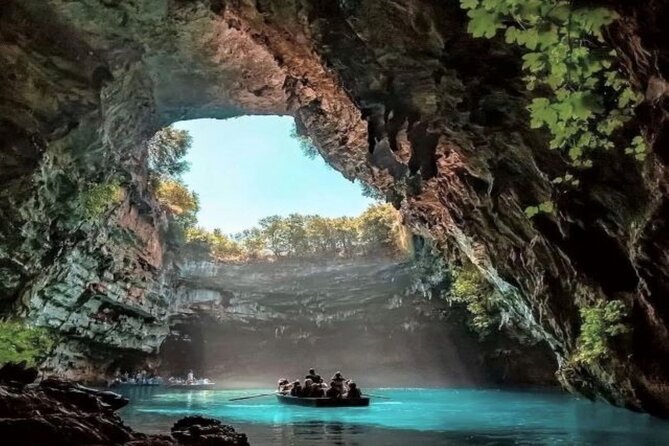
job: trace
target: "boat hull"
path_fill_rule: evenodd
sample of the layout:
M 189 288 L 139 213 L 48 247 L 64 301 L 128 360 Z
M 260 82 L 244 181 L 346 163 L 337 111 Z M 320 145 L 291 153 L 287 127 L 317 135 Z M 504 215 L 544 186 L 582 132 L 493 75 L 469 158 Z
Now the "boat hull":
M 297 397 L 286 395 L 276 395 L 279 402 L 283 404 L 304 406 L 309 407 L 365 407 L 370 405 L 370 398 L 346 399 L 321 398 Z

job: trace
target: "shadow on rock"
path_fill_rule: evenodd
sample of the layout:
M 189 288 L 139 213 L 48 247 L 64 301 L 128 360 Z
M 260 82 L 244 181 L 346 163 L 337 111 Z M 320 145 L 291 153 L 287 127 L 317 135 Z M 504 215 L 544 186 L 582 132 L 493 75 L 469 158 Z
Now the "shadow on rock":
M 162 435 L 146 435 L 134 431 L 126 425 L 114 411 L 128 404 L 127 399 L 113 392 L 97 390 L 54 378 L 49 378 L 37 384 L 32 384 L 38 373 L 24 364 L 12 364 L 0 368 L 0 436 L 2 444 L 28 446 L 91 446 L 120 446 L 248 446 L 247 436 L 216 420 L 199 417 L 188 417 L 178 421 L 172 428 L 172 436 Z

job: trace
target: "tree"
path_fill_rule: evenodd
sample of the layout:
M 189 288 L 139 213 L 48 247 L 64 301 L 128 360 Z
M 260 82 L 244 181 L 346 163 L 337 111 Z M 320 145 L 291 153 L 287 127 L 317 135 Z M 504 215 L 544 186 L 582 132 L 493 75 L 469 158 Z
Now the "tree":
M 211 235 L 210 239 L 211 249 L 211 253 L 216 260 L 233 260 L 240 259 L 243 255 L 243 248 L 239 243 L 226 235 L 219 229 L 215 229 Z
M 305 226 L 306 237 L 310 247 L 311 254 L 323 255 L 330 253 L 335 252 L 334 240 L 333 239 L 333 226 L 331 220 L 317 215 L 306 217 Z
M 258 222 L 265 239 L 266 244 L 266 248 L 273 252 L 274 256 L 281 257 L 289 253 L 291 248 L 287 235 L 287 228 L 284 220 L 279 215 L 273 215 L 262 219 Z
M 298 131 L 297 127 L 294 123 L 290 133 L 291 138 L 298 140 L 300 148 L 303 153 L 306 157 L 310 159 L 314 159 L 320 155 L 320 154 L 317 148 L 310 137 L 305 135 L 301 135 Z
M 332 219 L 332 225 L 333 239 L 341 254 L 347 257 L 354 256 L 356 248 L 359 243 L 359 219 L 350 217 L 340 217 L 338 218 Z
M 253 228 L 244 230 L 240 233 L 235 235 L 235 238 L 242 247 L 245 257 L 252 259 L 256 259 L 262 256 L 263 252 L 266 248 L 266 243 L 264 234 L 259 228 L 255 227 Z
M 401 244 L 401 223 L 397 211 L 389 204 L 372 205 L 359 217 L 360 239 L 363 246 L 363 251 L 368 254 L 381 251 L 385 251 L 390 254 L 399 252 Z
M 385 194 L 372 186 L 364 182 L 360 181 L 357 183 L 359 183 L 363 196 L 379 201 L 384 201 L 386 198 Z
M 164 179 L 159 182 L 156 191 L 156 196 L 160 204 L 166 209 L 173 219 L 179 223 L 184 230 L 195 226 L 197 219 L 196 215 L 199 210 L 199 200 L 197 194 L 189 190 L 181 181 L 174 179 Z
M 171 127 L 167 127 L 158 131 L 147 143 L 149 170 L 158 177 L 178 178 L 189 169 L 189 164 L 183 159 L 192 145 L 192 138 L 188 132 L 184 130 L 178 130 Z
M 307 232 L 305 228 L 305 217 L 299 214 L 293 213 L 286 218 L 282 219 L 283 226 L 285 231 L 285 238 L 288 245 L 288 249 L 291 255 L 298 257 L 304 257 L 309 253 L 310 245 L 307 236 Z

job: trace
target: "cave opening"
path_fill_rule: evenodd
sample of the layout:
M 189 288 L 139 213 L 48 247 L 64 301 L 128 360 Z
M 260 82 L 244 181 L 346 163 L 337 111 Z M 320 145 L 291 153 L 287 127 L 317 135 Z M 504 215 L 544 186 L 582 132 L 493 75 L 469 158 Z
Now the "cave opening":
M 486 380 L 472 337 L 463 326 L 445 321 L 446 302 L 428 299 L 416 290 L 417 277 L 413 238 L 395 209 L 381 201 L 383 197 L 373 189 L 347 180 L 325 162 L 313 141 L 299 134 L 292 116 L 244 116 L 225 120 L 203 119 L 177 122 L 159 132 L 148 142 L 148 165 L 159 200 L 168 217 L 167 243 L 177 257 L 178 291 L 173 299 L 180 308 L 172 317 L 169 334 L 159 349 L 158 360 L 151 358 L 146 362 L 165 376 L 185 377 L 190 369 L 227 387 L 262 387 L 282 376 L 299 376 L 311 366 L 330 371 L 341 369 L 371 385 L 468 385 Z M 186 151 L 169 146 L 181 138 L 187 141 Z M 112 375 L 121 372 L 116 363 L 107 372 Z M 175 192 L 172 182 L 183 188 Z

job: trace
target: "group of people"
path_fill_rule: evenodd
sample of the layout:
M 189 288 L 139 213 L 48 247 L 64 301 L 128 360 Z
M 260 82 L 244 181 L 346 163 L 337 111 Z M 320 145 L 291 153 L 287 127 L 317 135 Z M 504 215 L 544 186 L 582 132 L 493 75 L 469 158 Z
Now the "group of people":
M 117 370 L 113 380 L 108 382 L 108 386 L 113 387 L 121 385 L 130 385 L 147 386 L 168 384 L 168 386 L 173 385 L 208 385 L 213 383 L 208 378 L 196 378 L 192 369 L 187 373 L 185 377 L 176 377 L 172 376 L 165 382 L 162 377 L 158 376 L 155 372 L 146 370 L 136 371 L 126 371 L 122 373 Z
M 133 372 L 125 371 L 121 374 L 117 369 L 113 381 L 111 382 L 111 386 L 122 384 L 145 385 L 158 385 L 163 383 L 163 379 L 152 371 L 142 370 Z
M 282 377 L 278 382 L 278 392 L 285 395 L 289 394 L 296 397 L 317 398 L 321 398 L 325 397 L 332 398 L 339 398 L 354 399 L 361 398 L 362 394 L 356 383 L 349 379 L 344 378 L 341 372 L 337 371 L 331 378 L 329 385 L 325 383 L 321 376 L 316 373 L 315 369 L 310 369 L 302 384 L 298 379 L 292 382 Z
M 191 385 L 214 384 L 207 378 L 196 378 L 194 374 L 193 370 L 189 370 L 185 378 L 181 377 L 177 377 L 171 376 L 168 380 L 168 385 Z

